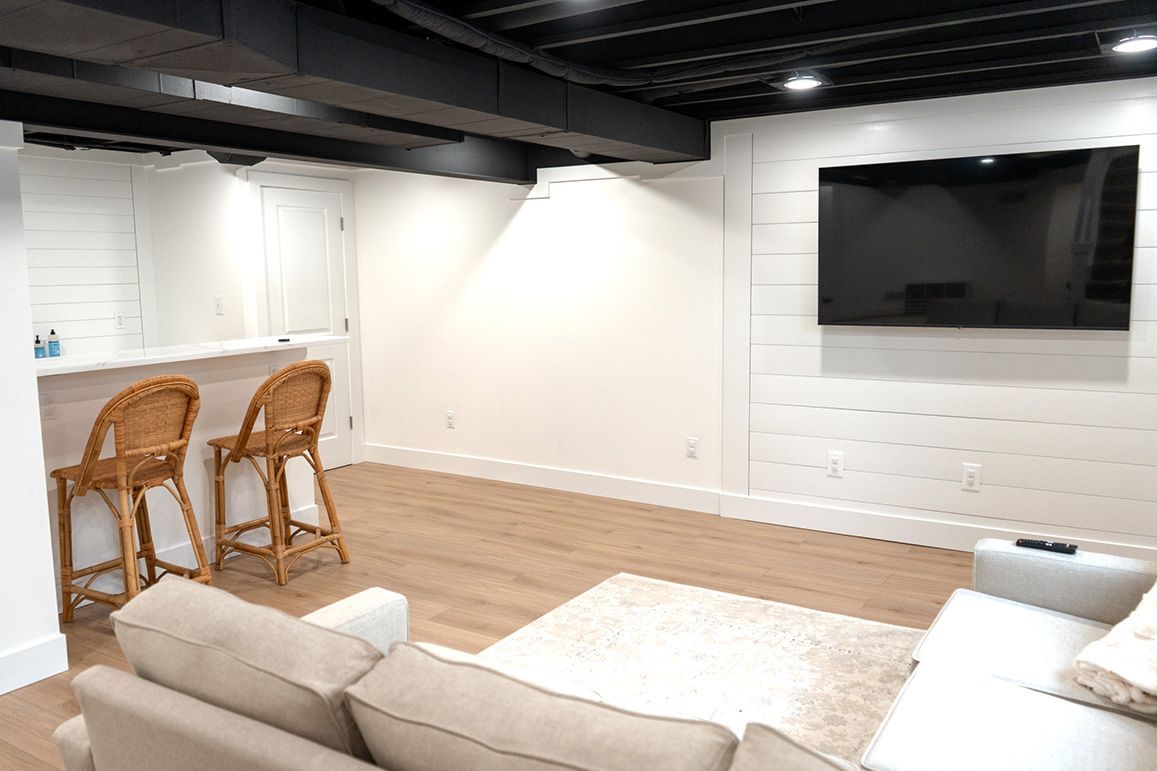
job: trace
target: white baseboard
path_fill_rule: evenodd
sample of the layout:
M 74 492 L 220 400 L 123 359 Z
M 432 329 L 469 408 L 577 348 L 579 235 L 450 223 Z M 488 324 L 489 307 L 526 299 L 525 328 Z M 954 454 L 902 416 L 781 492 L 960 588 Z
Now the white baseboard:
M 711 490 L 553 467 L 535 465 L 503 460 L 367 443 L 365 447 L 365 460 L 372 462 L 547 488 L 666 507 L 677 508 L 714 514 L 719 514 L 719 493 Z
M 54 633 L 17 648 L 0 653 L 0 695 L 68 670 L 67 646 L 65 635 L 58 633 Z
M 1150 560 L 1157 559 L 1157 539 L 1091 530 L 1053 527 L 1035 523 L 977 518 L 970 521 L 938 519 L 935 512 L 839 505 L 832 502 L 801 501 L 786 496 L 782 498 L 722 495 L 720 506 L 722 516 L 798 528 L 970 552 L 980 538 L 1015 539 L 1021 537 L 1065 540 L 1078 543 L 1088 550 Z

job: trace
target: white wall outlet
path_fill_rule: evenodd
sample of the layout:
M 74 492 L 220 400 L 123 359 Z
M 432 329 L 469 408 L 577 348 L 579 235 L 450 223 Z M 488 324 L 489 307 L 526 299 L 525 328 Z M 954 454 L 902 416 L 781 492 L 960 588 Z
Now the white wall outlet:
M 699 438 L 688 436 L 686 439 L 686 457 L 692 459 L 698 459 L 699 455 Z
M 57 416 L 56 407 L 56 395 L 53 393 L 44 393 L 41 398 L 41 417 L 42 421 L 51 421 L 56 420 Z
M 981 464 L 962 463 L 962 477 L 961 484 L 962 490 L 972 492 L 979 492 L 981 488 Z
M 445 420 L 447 429 L 455 429 L 455 412 L 448 409 L 445 413 Z
M 120 313 L 114 314 L 114 329 L 125 329 L 125 319 L 124 314 Z
M 224 298 L 220 295 L 216 295 L 213 298 L 215 316 L 225 316 L 224 303 Z
M 843 478 L 845 469 L 844 460 L 844 452 L 836 450 L 829 450 L 827 460 L 827 476 L 837 478 Z

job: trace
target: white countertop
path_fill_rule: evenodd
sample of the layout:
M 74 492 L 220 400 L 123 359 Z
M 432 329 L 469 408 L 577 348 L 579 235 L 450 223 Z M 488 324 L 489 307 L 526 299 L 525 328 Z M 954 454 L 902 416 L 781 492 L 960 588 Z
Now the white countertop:
M 67 355 L 59 357 L 36 360 L 37 377 L 111 369 L 124 368 L 292 349 L 318 345 L 328 345 L 348 342 L 348 336 L 314 334 L 289 336 L 289 342 L 280 342 L 278 337 L 251 338 L 214 342 L 149 348 L 94 354 Z

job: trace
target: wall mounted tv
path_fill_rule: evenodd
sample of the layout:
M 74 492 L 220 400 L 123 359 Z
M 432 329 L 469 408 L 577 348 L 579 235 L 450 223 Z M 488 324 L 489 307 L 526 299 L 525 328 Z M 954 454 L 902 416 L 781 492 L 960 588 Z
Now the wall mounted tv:
M 953 158 L 819 169 L 819 324 L 839 325 L 1028 328 L 1084 328 L 1126 330 L 1129 326 L 1139 147 L 1117 147 Z

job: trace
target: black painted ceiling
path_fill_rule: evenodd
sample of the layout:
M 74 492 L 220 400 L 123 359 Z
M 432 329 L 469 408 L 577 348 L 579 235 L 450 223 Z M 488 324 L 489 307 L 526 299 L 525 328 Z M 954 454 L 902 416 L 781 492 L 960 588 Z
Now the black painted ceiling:
M 1001 2 L 978 0 L 796 0 L 792 2 L 742 2 L 734 0 L 427 0 L 427 4 L 486 30 L 577 63 L 628 71 L 657 81 L 646 85 L 597 87 L 708 120 L 744 117 L 844 106 L 1157 75 L 1157 52 L 1129 55 L 1108 52 L 1106 45 L 1132 32 L 1157 33 L 1157 3 L 1152 0 L 1092 0 Z M 310 0 L 310 4 L 425 37 L 438 37 L 396 17 L 373 0 Z M 805 93 L 786 92 L 774 86 L 798 71 L 819 72 L 831 85 Z M 737 70 L 704 74 L 703 67 L 722 64 Z M 678 69 L 700 69 L 699 74 L 678 78 Z

